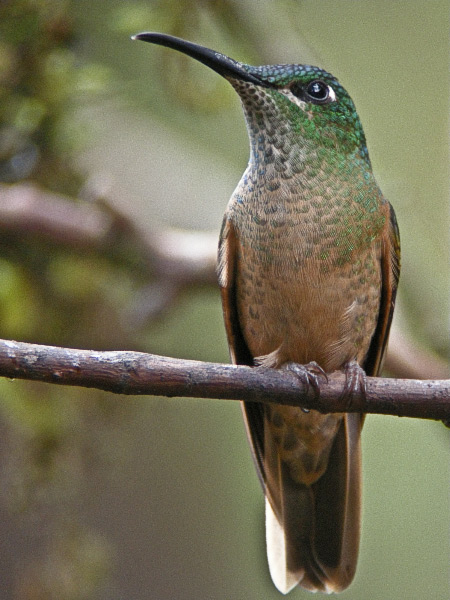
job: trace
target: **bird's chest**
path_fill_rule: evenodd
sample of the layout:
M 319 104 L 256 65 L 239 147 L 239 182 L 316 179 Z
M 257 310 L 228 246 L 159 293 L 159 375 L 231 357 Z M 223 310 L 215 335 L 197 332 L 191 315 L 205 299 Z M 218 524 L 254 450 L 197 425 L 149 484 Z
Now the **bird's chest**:
M 238 236 L 236 283 L 236 298 L 241 327 L 251 352 L 263 364 L 277 367 L 287 361 L 305 363 L 314 360 L 330 371 L 355 358 L 362 360 L 368 348 L 378 316 L 381 279 L 379 262 L 381 247 L 375 235 L 367 233 L 371 224 L 358 222 L 346 213 L 320 208 L 315 211 L 309 207 L 286 204 L 267 206 L 253 214 L 244 214 L 235 226 Z

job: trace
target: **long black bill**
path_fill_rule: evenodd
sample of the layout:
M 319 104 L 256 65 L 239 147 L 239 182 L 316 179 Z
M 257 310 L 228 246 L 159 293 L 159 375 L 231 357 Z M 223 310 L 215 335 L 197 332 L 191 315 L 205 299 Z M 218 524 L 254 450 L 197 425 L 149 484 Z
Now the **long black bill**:
M 169 35 L 158 33 L 143 32 L 132 36 L 132 40 L 140 40 L 168 47 L 179 51 L 195 59 L 209 67 L 224 77 L 229 77 L 249 82 L 260 86 L 267 87 L 270 85 L 245 69 L 251 68 L 228 57 L 220 53 L 188 41 Z

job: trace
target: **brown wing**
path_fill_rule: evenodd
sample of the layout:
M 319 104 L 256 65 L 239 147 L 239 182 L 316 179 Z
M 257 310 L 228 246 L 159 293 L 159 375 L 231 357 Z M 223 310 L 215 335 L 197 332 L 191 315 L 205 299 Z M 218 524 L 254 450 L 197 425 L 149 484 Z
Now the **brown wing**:
M 400 272 L 400 242 L 399 231 L 394 210 L 388 201 L 386 203 L 386 209 L 389 222 L 386 234 L 383 240 L 383 250 L 381 262 L 382 272 L 382 285 L 380 306 L 377 326 L 368 351 L 367 357 L 363 366 L 368 376 L 377 376 L 381 370 L 385 353 L 387 346 L 390 328 L 392 320 Z
M 236 301 L 236 277 L 238 265 L 239 242 L 233 224 L 225 215 L 220 236 L 218 258 L 218 275 L 221 291 L 223 312 L 225 325 L 231 358 L 234 364 L 253 366 L 253 358 L 245 342 L 240 325 Z M 261 483 L 265 488 L 264 481 L 263 451 L 264 447 L 264 404 L 243 402 L 242 405 L 247 434 L 251 447 L 254 460 Z
M 233 224 L 225 215 L 220 236 L 218 256 L 218 277 L 221 290 L 223 312 L 225 325 L 232 362 L 235 364 L 253 366 L 253 359 L 244 340 L 240 326 L 236 302 L 236 279 L 238 248 L 238 242 Z

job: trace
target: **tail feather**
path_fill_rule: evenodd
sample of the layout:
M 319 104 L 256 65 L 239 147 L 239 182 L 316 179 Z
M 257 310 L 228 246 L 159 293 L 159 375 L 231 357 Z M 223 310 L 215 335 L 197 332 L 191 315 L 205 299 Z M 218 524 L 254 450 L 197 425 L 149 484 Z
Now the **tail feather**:
M 266 436 L 265 463 L 267 480 L 266 495 L 266 532 L 267 554 L 271 576 L 278 590 L 285 594 L 298 584 L 311 591 L 334 592 L 342 591 L 350 584 L 355 572 L 358 552 L 360 516 L 360 419 L 358 415 L 349 415 L 344 418 L 332 448 L 327 470 L 315 484 L 308 486 L 293 481 L 289 469 L 280 459 Z
M 287 547 L 287 543 L 283 528 L 280 524 L 275 514 L 267 497 L 265 510 L 266 518 L 266 539 L 267 555 L 270 573 L 274 584 L 281 593 L 286 594 L 294 588 L 303 578 L 305 573 L 304 569 L 294 572 L 290 571 L 287 567 L 288 557 L 289 551 Z

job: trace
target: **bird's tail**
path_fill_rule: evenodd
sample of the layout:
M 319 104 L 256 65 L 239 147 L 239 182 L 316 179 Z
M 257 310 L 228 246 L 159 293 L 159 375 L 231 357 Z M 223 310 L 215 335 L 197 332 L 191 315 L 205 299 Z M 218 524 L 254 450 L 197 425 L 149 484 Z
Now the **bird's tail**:
M 272 578 L 277 588 L 285 594 L 298 584 L 311 591 L 334 592 L 343 591 L 351 582 L 355 573 L 359 547 L 361 479 L 360 452 L 360 436 L 361 420 L 358 414 L 344 415 L 332 447 L 326 472 L 315 483 L 309 486 L 300 484 L 293 480 L 290 469 L 278 456 L 276 465 L 273 456 L 270 465 L 270 483 L 266 490 L 266 536 L 268 561 Z M 269 491 L 277 480 L 278 486 L 275 495 Z M 266 446 L 265 455 L 266 461 L 270 452 Z M 276 502 L 270 499 L 276 495 Z

